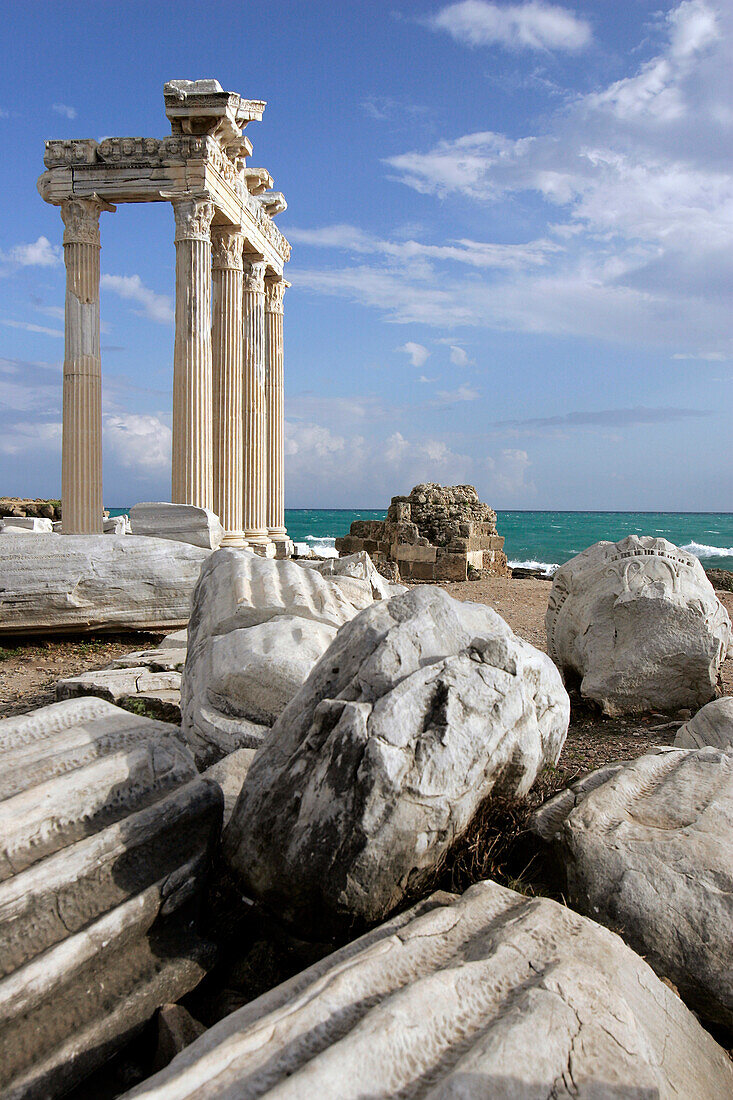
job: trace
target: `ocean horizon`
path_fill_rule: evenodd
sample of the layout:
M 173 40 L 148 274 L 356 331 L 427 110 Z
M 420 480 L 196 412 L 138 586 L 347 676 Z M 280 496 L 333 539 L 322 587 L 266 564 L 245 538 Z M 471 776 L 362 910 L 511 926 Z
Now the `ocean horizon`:
M 497 530 L 505 539 L 505 550 L 510 566 L 541 569 L 549 575 L 559 566 L 595 542 L 604 540 L 616 542 L 630 534 L 649 535 L 666 538 L 685 551 L 698 557 L 705 567 L 733 571 L 733 513 L 711 512 L 557 511 L 507 510 L 497 512 Z M 289 535 L 295 542 L 304 542 L 321 551 L 334 550 L 335 539 L 347 535 L 353 520 L 385 519 L 386 509 L 285 509 L 285 520 Z M 129 508 L 109 508 L 111 516 L 129 512 Z

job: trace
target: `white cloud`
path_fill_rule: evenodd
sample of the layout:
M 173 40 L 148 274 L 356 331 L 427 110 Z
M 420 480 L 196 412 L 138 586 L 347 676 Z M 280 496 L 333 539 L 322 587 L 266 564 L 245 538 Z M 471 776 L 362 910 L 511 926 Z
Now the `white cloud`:
M 459 402 L 474 401 L 480 397 L 480 393 L 470 386 L 466 384 L 462 384 L 457 389 L 450 391 L 446 391 L 442 390 L 437 392 L 437 399 L 433 404 L 442 405 L 453 404 Z
M 682 353 L 676 353 L 671 357 L 675 360 L 696 360 L 712 362 L 720 362 L 727 361 L 731 356 L 721 352 L 710 351 L 708 352 Z
M 467 367 L 471 362 L 467 353 L 464 348 L 454 345 L 450 345 L 450 362 L 459 367 Z
M 426 347 L 416 342 L 409 341 L 396 350 L 404 352 L 410 357 L 411 364 L 415 367 L 419 368 L 423 366 L 429 357 L 430 353 Z
M 418 383 L 428 384 L 437 382 L 437 378 L 429 378 L 424 375 L 420 375 L 418 379 Z
M 321 458 L 344 451 L 347 443 L 345 438 L 335 434 L 327 428 L 315 424 L 298 422 L 286 421 L 285 430 L 285 452 L 286 456 L 309 455 Z
M 49 422 L 29 421 L 14 421 L 13 423 L 5 425 L 0 433 L 0 453 L 9 456 L 28 454 L 37 455 L 40 451 L 51 455 L 60 454 L 61 446 L 62 425 L 60 421 Z
M 507 448 L 502 450 L 497 457 L 488 456 L 484 462 L 489 475 L 488 480 L 491 490 L 491 495 L 496 494 L 510 500 L 531 496 L 535 491 L 535 487 L 532 481 L 528 479 L 528 473 L 531 465 L 531 461 L 527 452 L 523 450 Z
M 103 425 L 103 444 L 121 468 L 134 470 L 140 478 L 154 478 L 171 466 L 171 430 L 158 416 L 124 413 L 106 416 Z
M 512 269 L 545 265 L 552 254 L 563 250 L 558 243 L 548 239 L 543 239 L 520 244 L 500 244 L 475 241 L 467 238 L 459 239 L 443 245 L 426 244 L 410 239 L 397 241 L 380 238 L 347 223 L 311 229 L 289 228 L 287 237 L 294 243 L 346 251 L 357 254 L 380 254 L 399 263 L 410 263 L 414 271 L 415 261 L 453 261 L 477 268 Z M 392 163 L 401 158 L 393 158 Z
M 726 153 L 733 143 L 733 114 L 727 100 L 733 32 L 733 11 L 703 0 L 682 0 L 658 24 L 659 45 L 655 55 L 624 80 L 581 96 L 549 118 L 542 134 L 515 137 L 489 131 L 471 133 L 387 159 L 394 178 L 425 195 L 465 197 L 478 203 L 518 204 L 523 217 L 528 194 L 555 208 L 546 228 L 547 237 L 510 246 L 460 239 L 441 244 L 383 240 L 347 226 L 308 231 L 310 244 L 341 248 L 365 259 L 350 266 L 296 273 L 301 285 L 317 292 L 342 296 L 380 310 L 385 320 L 450 328 L 465 325 L 666 346 L 671 353 L 731 356 L 729 289 L 733 283 L 733 182 Z M 452 261 L 486 270 L 482 279 L 465 277 L 438 266 Z
M 499 45 L 511 49 L 557 50 L 574 51 L 582 49 L 591 42 L 592 34 L 589 23 L 562 7 L 537 0 L 516 4 L 499 4 L 481 0 L 461 0 L 442 9 L 428 23 L 433 29 L 449 33 L 456 41 L 469 46 Z
M 63 337 L 65 331 L 37 325 L 32 323 L 6 319 L 0 319 L 0 324 L 10 327 L 34 333 L 55 337 Z
M 70 120 L 77 118 L 77 110 L 72 106 L 57 102 L 52 105 L 52 110 L 58 114 Z
M 143 309 L 134 311 L 139 316 L 143 316 L 158 323 L 167 324 L 172 324 L 174 320 L 174 310 L 170 296 L 160 294 L 145 286 L 139 275 L 126 276 L 103 274 L 100 281 L 101 288 L 115 293 L 124 299 L 138 303 Z
M 59 265 L 62 261 L 62 251 L 60 247 L 54 245 L 44 236 L 39 236 L 35 242 L 20 244 L 12 248 L 7 258 L 22 266 L 41 266 L 46 267 Z

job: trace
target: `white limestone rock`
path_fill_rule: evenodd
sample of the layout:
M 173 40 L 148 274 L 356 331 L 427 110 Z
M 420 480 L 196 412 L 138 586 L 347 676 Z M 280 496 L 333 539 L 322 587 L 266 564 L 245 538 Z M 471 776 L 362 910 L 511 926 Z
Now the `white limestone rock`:
M 49 519 L 45 518 L 23 517 L 14 517 L 8 516 L 0 520 L 0 533 L 9 535 L 21 533 L 42 534 L 48 534 L 53 533 L 53 522 Z
M 460 897 L 439 893 L 331 955 L 223 1019 L 174 1058 L 166 1068 L 127 1094 L 140 1100 L 244 1100 L 268 1095 L 283 1100 L 361 1100 L 365 1098 L 429 1100 L 527 1100 L 566 1095 L 588 1100 L 678 1100 L 683 1097 L 714 1100 L 733 1094 L 733 1064 L 677 996 L 615 935 L 549 899 L 528 898 L 490 882 L 480 882 Z
M 81 699 L 54 704 L 27 715 L 0 721 L 0 748 L 3 764 L 0 780 L 0 1092 L 5 1100 L 58 1097 L 111 1055 L 165 1003 L 176 1001 L 198 983 L 212 959 L 211 947 L 199 939 L 190 905 L 200 892 L 221 821 L 222 795 L 219 786 L 198 776 L 191 755 L 175 736 L 175 727 L 135 716 L 98 699 Z
M 666 749 L 591 774 L 545 804 L 534 816 L 533 829 L 557 849 L 567 872 L 569 901 L 583 912 L 622 931 L 625 940 L 649 961 L 659 974 L 671 978 L 687 1002 L 703 1017 L 733 1029 L 733 752 L 709 747 L 695 750 Z
M 123 535 L 132 533 L 131 525 L 129 516 L 125 514 L 120 516 L 110 517 L 103 520 L 103 532 L 106 534 Z
M 105 535 L 66 535 L 62 537 L 32 540 L 31 549 L 27 537 L 7 535 L 0 541 L 0 633 L 83 632 L 119 629 L 158 630 L 184 626 L 189 618 L 191 596 L 201 568 L 211 551 L 161 539 Z
M 548 651 L 567 681 L 579 678 L 581 695 L 599 704 L 608 715 L 656 710 L 696 709 L 714 696 L 721 666 L 732 637 L 729 616 L 713 589 L 698 559 L 663 539 L 632 535 L 618 543 L 598 542 L 562 566 L 555 573 L 546 616 Z
M 133 506 L 130 513 L 131 532 L 136 535 L 161 538 L 185 543 L 211 550 L 217 549 L 221 543 L 224 532 L 218 517 L 208 509 L 190 505 L 176 504 L 165 502 L 143 502 Z
M 678 730 L 674 743 L 675 747 L 684 748 L 700 748 L 711 746 L 723 749 L 733 749 L 733 697 L 726 696 L 706 704 L 687 722 Z
M 542 766 L 558 758 L 569 724 L 569 700 L 550 658 L 517 637 L 494 611 L 483 605 L 455 601 L 441 589 L 425 587 L 375 604 L 345 626 L 278 720 L 251 766 L 225 837 L 225 856 L 249 895 L 259 899 L 293 925 L 300 937 L 322 939 L 383 918 L 411 891 L 420 889 L 454 842 L 465 832 L 488 794 L 525 795 Z
M 371 585 L 373 600 L 388 599 L 407 590 L 405 586 L 397 585 L 391 585 L 376 569 L 369 555 L 365 550 L 343 557 L 329 558 L 321 562 L 308 563 L 308 567 L 317 569 L 323 576 L 338 577 L 349 577 L 367 581 Z
M 310 673 L 313 666 L 335 638 L 338 627 L 353 617 L 366 601 L 372 602 L 370 584 L 365 580 L 346 578 L 357 589 L 348 592 L 331 580 L 288 561 L 261 558 L 253 554 L 224 549 L 211 556 L 196 588 L 188 634 L 188 650 L 182 685 L 182 733 L 202 768 L 240 747 L 255 747 Z

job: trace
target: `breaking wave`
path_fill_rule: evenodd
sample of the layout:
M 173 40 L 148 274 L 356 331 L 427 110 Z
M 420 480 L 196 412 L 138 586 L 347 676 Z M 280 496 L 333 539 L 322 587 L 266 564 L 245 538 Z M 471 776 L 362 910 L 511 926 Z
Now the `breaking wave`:
M 512 569 L 516 568 L 531 569 L 540 572 L 545 576 L 552 577 L 559 567 L 558 563 L 549 563 L 532 560 L 522 561 L 509 560 L 508 564 Z
M 701 544 L 693 541 L 680 547 L 684 551 L 692 554 L 700 559 L 733 557 L 733 547 L 726 548 Z

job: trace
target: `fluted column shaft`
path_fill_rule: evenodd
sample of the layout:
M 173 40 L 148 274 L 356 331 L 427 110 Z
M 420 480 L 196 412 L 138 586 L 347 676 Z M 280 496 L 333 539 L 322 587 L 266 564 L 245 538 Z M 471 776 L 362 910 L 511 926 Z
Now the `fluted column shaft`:
M 245 260 L 243 278 L 243 360 L 244 475 L 243 512 L 244 537 L 252 545 L 262 545 L 268 542 L 266 518 L 265 471 L 266 426 L 265 409 L 264 352 L 265 306 L 264 280 L 265 264 L 259 260 Z
M 269 538 L 275 542 L 284 542 L 287 538 L 284 516 L 284 366 L 283 343 L 283 302 L 285 290 L 289 284 L 283 278 L 271 277 L 266 280 L 265 303 L 265 380 L 267 456 L 266 461 L 266 520 Z
M 173 200 L 176 229 L 176 290 L 172 437 L 172 502 L 211 508 L 213 475 L 212 414 L 211 289 L 211 252 L 210 229 L 214 208 L 208 199 L 187 197 Z
M 103 529 L 100 319 L 99 287 L 100 281 L 100 251 L 99 216 L 102 210 L 114 211 L 115 207 L 95 197 L 66 199 L 61 204 L 61 214 L 65 227 L 63 240 L 66 271 L 65 336 L 62 413 L 62 529 L 67 534 L 101 534 Z
M 243 451 L 242 292 L 243 269 L 242 262 L 243 237 L 240 231 L 229 227 L 213 227 L 212 232 L 212 351 L 213 373 L 213 452 L 214 456 L 213 507 L 226 531 L 221 545 L 243 546 L 243 481 L 242 458 Z

